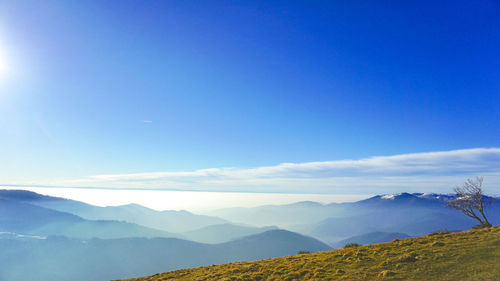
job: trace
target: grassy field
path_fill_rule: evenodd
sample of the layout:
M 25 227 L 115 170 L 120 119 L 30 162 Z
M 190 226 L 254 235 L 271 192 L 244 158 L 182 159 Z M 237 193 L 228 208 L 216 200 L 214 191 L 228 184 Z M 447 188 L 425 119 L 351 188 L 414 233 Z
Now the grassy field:
M 297 280 L 475 280 L 500 280 L 500 227 L 487 228 L 456 233 L 440 232 L 421 237 L 394 241 L 387 243 L 334 250 L 323 252 L 290 256 L 252 262 L 240 262 L 173 271 L 135 279 L 127 279 L 131 281 L 188 280 Z

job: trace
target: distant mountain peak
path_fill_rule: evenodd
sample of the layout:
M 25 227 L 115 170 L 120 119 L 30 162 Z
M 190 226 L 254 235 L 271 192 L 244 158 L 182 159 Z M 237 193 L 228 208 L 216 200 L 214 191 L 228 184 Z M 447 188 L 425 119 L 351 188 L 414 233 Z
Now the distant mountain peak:
M 441 194 L 429 193 L 412 193 L 402 192 L 400 193 L 390 194 L 386 194 L 374 196 L 370 198 L 356 202 L 356 204 L 360 204 L 394 206 L 398 206 L 402 205 L 406 206 L 417 205 L 424 206 L 439 205 L 443 204 L 444 200 L 448 199 L 453 198 L 453 196 Z
M 153 210 L 149 208 L 139 204 L 135 203 L 130 203 L 128 204 L 116 206 L 117 207 L 134 209 L 145 210 Z M 113 207 L 112 205 L 111 207 Z
M 305 206 L 309 207 L 316 206 L 323 206 L 323 204 L 318 202 L 312 201 L 298 201 L 300 202 L 291 203 L 293 204 L 289 204 L 287 205 L 300 206 Z
M 377 198 L 389 200 L 400 199 L 420 198 L 423 199 L 436 199 L 441 200 L 454 198 L 454 195 L 443 194 L 433 193 L 411 193 L 404 192 L 400 193 L 390 194 L 378 195 L 371 198 Z
M 406 192 L 400 192 L 402 193 L 388 194 L 379 195 L 366 199 L 368 200 L 379 199 L 390 200 L 401 199 L 412 198 L 416 197 L 415 194 L 411 194 Z
M 382 199 L 393 200 L 398 196 L 401 194 L 389 194 L 387 195 L 382 195 L 380 198 Z

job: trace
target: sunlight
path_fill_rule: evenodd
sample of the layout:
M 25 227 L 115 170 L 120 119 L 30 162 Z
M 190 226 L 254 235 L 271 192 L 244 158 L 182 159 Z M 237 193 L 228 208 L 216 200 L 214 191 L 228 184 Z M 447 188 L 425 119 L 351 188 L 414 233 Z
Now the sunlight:
M 4 78 L 6 76 L 7 72 L 7 63 L 4 54 L 3 54 L 0 49 L 0 80 Z
M 6 73 L 6 68 L 5 63 L 0 57 L 0 79 L 3 75 L 4 76 L 5 71 Z

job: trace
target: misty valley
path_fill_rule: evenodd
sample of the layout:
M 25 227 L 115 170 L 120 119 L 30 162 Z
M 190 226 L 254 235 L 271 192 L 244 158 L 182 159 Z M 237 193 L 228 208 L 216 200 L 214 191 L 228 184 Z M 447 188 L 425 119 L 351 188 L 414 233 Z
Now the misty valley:
M 0 280 L 106 280 L 136 277 L 172 270 L 240 261 L 252 261 L 296 254 L 300 252 L 315 252 L 341 248 L 350 243 L 371 244 L 424 235 L 436 231 L 461 231 L 473 227 L 477 222 L 456 211 L 445 207 L 445 200 L 454 196 L 438 194 L 406 193 L 376 196 L 356 202 L 323 204 L 312 202 L 301 202 L 285 205 L 268 205 L 251 208 L 228 208 L 211 211 L 205 214 L 196 214 L 186 211 L 158 211 L 135 204 L 109 207 L 99 207 L 77 201 L 43 195 L 23 190 L 0 190 L 0 197 Z M 498 200 L 486 210 L 493 224 L 500 224 L 500 204 Z

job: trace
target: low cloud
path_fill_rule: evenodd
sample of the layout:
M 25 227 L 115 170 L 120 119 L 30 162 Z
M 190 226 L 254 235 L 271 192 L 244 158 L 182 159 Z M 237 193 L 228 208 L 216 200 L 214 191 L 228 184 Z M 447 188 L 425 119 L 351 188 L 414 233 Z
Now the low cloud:
M 298 163 L 284 163 L 273 166 L 266 166 L 247 169 L 229 168 L 214 168 L 191 171 L 124 174 L 97 175 L 85 178 L 55 182 L 51 184 L 59 184 L 86 187 L 135 188 L 213 191 L 262 192 L 310 193 L 362 193 L 367 194 L 406 191 L 422 191 L 451 192 L 453 186 L 461 183 L 465 178 L 480 175 L 485 176 L 485 185 L 489 191 L 496 194 L 500 193 L 500 148 L 478 148 L 472 149 L 372 157 L 355 160 L 346 160 Z

